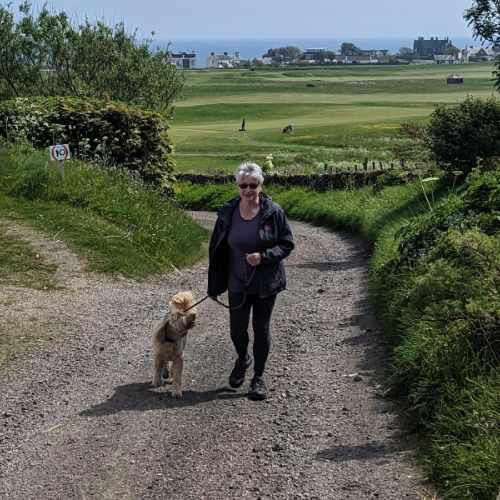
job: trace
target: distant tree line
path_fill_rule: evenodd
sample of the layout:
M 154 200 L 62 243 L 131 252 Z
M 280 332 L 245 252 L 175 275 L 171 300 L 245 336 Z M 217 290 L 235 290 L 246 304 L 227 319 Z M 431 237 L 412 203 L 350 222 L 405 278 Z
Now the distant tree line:
M 52 12 L 45 6 L 35 15 L 29 2 L 23 2 L 19 8 L 19 16 L 13 12 L 10 4 L 0 7 L 0 99 L 27 96 L 75 96 L 117 100 L 167 113 L 183 85 L 182 74 L 170 63 L 168 51 L 151 50 L 152 40 L 138 40 L 136 31 L 128 33 L 122 22 L 110 27 L 103 20 L 92 23 L 87 19 L 81 24 L 74 24 L 65 12 Z

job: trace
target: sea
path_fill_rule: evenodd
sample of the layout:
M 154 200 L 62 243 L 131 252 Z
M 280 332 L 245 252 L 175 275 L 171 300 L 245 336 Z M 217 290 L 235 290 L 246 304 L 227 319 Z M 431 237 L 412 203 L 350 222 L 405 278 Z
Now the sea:
M 241 59 L 248 59 L 261 58 L 269 48 L 274 48 L 288 46 L 295 46 L 303 50 L 310 48 L 323 48 L 339 52 L 342 43 L 347 42 L 353 43 L 361 49 L 386 49 L 393 53 L 397 53 L 401 47 L 413 48 L 414 38 L 355 38 L 347 39 L 325 38 L 285 38 L 275 39 L 271 38 L 253 39 L 226 39 L 206 38 L 202 39 L 190 38 L 175 38 L 171 40 L 156 40 L 155 44 L 158 48 L 165 49 L 169 46 L 170 50 L 177 52 L 195 52 L 197 56 L 196 61 L 196 68 L 204 68 L 207 64 L 207 58 L 211 52 L 220 53 L 227 52 L 232 54 L 238 50 Z M 467 37 L 449 37 L 452 43 L 459 49 L 469 46 L 480 46 L 479 42 Z M 439 36 L 440 40 L 446 36 Z

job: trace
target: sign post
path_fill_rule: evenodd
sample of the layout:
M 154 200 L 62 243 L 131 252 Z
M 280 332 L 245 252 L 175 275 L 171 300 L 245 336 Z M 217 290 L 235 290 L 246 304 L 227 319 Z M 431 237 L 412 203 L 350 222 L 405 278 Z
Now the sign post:
M 63 180 L 64 180 L 64 161 L 71 158 L 70 148 L 68 144 L 59 144 L 57 145 L 49 146 L 50 158 L 53 161 L 58 161 L 60 173 Z

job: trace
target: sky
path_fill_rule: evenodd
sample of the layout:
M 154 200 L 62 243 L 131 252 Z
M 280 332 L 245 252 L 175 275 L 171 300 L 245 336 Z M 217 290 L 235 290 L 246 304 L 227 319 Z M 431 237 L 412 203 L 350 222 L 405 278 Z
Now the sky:
M 64 10 L 76 20 L 83 20 L 86 15 L 92 20 L 99 18 L 111 24 L 122 20 L 129 29 L 137 28 L 142 36 L 148 36 L 154 30 L 156 39 L 201 38 L 337 38 L 413 38 L 419 35 L 445 37 L 467 37 L 472 35 L 463 18 L 463 11 L 472 5 L 472 0 L 297 0 L 141 0 L 49 0 L 47 4 L 56 10 Z M 40 7 L 45 2 L 32 0 L 34 7 Z M 5 4 L 7 0 L 0 0 L 0 4 Z

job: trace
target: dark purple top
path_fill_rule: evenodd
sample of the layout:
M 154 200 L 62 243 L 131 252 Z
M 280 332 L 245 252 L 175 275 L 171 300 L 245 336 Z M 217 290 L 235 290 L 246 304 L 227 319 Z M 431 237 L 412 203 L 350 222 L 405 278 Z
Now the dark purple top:
M 246 261 L 245 254 L 256 252 L 261 250 L 258 246 L 258 232 L 260 220 L 260 213 L 249 221 L 242 218 L 238 205 L 233 212 L 231 225 L 228 237 L 228 243 L 230 251 L 229 276 L 228 290 L 232 293 L 240 293 L 245 291 L 245 284 L 251 278 L 254 267 L 250 266 Z M 249 293 L 258 293 L 258 281 L 254 272 L 254 276 L 251 281 L 250 285 L 246 290 Z

